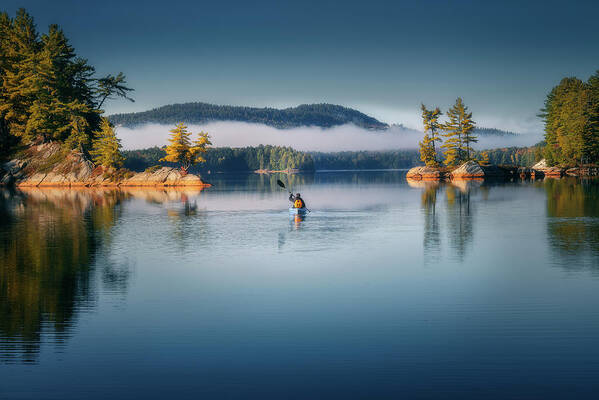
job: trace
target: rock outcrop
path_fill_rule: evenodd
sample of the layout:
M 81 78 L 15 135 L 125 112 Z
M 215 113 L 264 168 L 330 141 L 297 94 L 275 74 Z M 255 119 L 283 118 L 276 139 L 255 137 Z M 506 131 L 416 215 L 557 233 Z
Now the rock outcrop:
M 446 169 L 426 167 L 415 167 L 409 170 L 405 177 L 410 180 L 467 180 L 481 180 L 486 178 L 507 179 L 521 177 L 527 177 L 531 176 L 531 170 L 526 168 L 520 168 L 512 166 L 481 165 L 475 161 L 469 161 L 449 172 Z
M 164 167 L 152 172 L 146 172 L 138 173 L 129 178 L 123 180 L 120 184 L 122 186 L 205 186 L 205 184 L 198 175 L 190 174 L 183 174 L 179 169 Z
M 599 167 L 595 166 L 586 166 L 565 168 L 557 166 L 551 167 L 548 166 L 545 159 L 543 159 L 531 167 L 534 172 L 538 174 L 542 174 L 546 176 L 555 178 L 564 176 L 583 177 L 595 176 L 599 176 Z
M 418 180 L 443 180 L 448 177 L 446 171 L 440 168 L 431 167 L 425 166 L 411 168 L 407 173 L 406 176 L 407 179 Z
M 200 176 L 192 174 L 185 174 L 180 170 L 173 168 L 163 167 L 151 172 L 134 173 L 130 171 L 109 169 L 101 167 L 95 167 L 83 153 L 74 151 L 65 152 L 58 143 L 47 143 L 30 147 L 16 158 L 0 166 L 0 184 L 7 185 L 14 184 L 21 187 L 66 187 L 91 186 L 211 186 L 202 181 Z
M 562 177 L 565 171 L 563 168 L 555 166 L 553 167 L 549 167 L 546 161 L 546 159 L 542 159 L 531 167 L 534 172 L 536 176 L 542 175 L 548 177 Z
M 542 170 L 540 171 L 547 169 L 548 167 L 546 160 L 547 159 L 542 159 L 531 167 L 531 169 L 536 170 Z
M 485 171 L 477 162 L 473 161 L 468 161 L 457 168 L 450 173 L 451 179 L 485 179 Z

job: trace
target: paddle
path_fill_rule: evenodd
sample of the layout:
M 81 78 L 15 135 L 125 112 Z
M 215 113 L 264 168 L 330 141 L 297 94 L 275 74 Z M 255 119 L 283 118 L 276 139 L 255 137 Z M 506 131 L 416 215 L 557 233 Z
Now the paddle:
M 277 180 L 277 184 L 284 189 L 288 190 L 287 189 L 285 185 L 281 180 Z

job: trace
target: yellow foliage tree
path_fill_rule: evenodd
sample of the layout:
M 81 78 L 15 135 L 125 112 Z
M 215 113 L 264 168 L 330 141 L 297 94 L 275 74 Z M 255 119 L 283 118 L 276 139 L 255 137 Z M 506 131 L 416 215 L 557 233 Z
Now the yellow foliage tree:
M 96 138 L 93 142 L 93 146 L 90 152 L 93 157 L 94 162 L 107 168 L 114 167 L 118 168 L 122 166 L 124 159 L 124 157 L 121 152 L 121 145 L 120 141 L 116 136 L 111 123 L 106 118 L 102 118 L 99 132 L 95 132 Z
M 438 120 L 442 113 L 438 107 L 434 109 L 428 110 L 424 104 L 421 104 L 422 117 L 423 121 L 424 131 L 425 134 L 422 142 L 420 142 L 420 150 L 421 160 L 428 166 L 435 167 L 440 166 L 437 157 L 436 142 L 441 142 L 441 137 L 439 136 L 439 132 L 442 127 Z
M 194 146 L 190 148 L 191 156 L 195 163 L 202 163 L 207 161 L 203 156 L 207 151 L 209 146 L 212 145 L 209 134 L 202 131 L 198 133 L 198 138 L 194 142 Z
M 187 131 L 187 126 L 181 122 L 174 129 L 170 130 L 171 136 L 169 139 L 170 144 L 165 148 L 166 154 L 160 161 L 179 163 L 182 171 L 186 172 L 194 164 L 207 161 L 203 156 L 207 151 L 208 147 L 212 144 L 208 133 L 200 132 L 198 135 L 198 139 L 191 144 L 191 132 Z
M 478 161 L 479 165 L 484 166 L 489 166 L 490 164 L 490 157 L 488 151 L 484 151 L 480 153 L 480 159 L 476 161 Z

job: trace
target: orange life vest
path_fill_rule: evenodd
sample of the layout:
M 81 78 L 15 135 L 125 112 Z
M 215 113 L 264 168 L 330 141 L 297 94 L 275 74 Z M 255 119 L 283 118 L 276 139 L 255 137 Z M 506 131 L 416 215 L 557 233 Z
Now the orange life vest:
M 296 208 L 301 208 L 303 207 L 303 203 L 302 200 L 298 199 L 296 201 L 295 199 L 294 206 Z

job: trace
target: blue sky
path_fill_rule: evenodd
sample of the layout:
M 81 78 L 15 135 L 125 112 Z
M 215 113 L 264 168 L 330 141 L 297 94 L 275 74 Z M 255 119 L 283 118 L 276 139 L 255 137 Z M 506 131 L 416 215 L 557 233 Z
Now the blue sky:
M 135 103 L 117 101 L 108 105 L 107 112 L 139 111 L 174 102 L 201 101 L 222 104 L 284 107 L 302 103 L 327 102 L 356 107 L 387 122 L 417 127 L 421 102 L 446 108 L 459 96 L 469 105 L 480 125 L 527 131 L 540 129 L 541 124 L 536 115 L 547 92 L 565 76 L 576 76 L 585 79 L 599 68 L 599 30 L 596 23 L 599 7 L 598 1 L 325 1 L 102 1 L 23 1 L 3 0 L 0 8 L 13 16 L 17 8 L 24 7 L 34 16 L 40 31 L 45 31 L 49 23 L 57 23 L 63 28 L 80 55 L 87 57 L 100 73 L 124 72 L 135 89 Z

